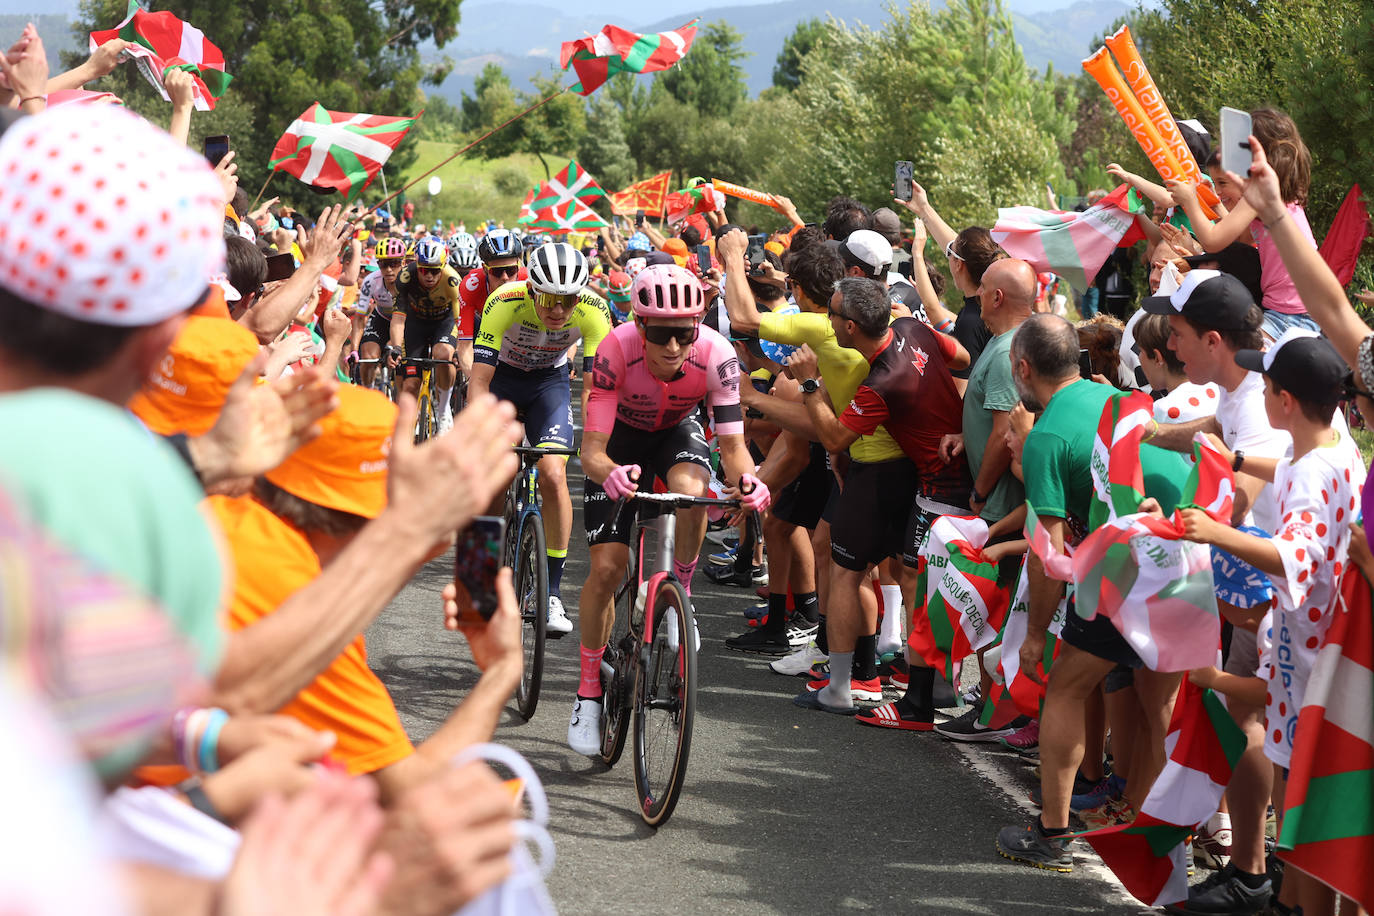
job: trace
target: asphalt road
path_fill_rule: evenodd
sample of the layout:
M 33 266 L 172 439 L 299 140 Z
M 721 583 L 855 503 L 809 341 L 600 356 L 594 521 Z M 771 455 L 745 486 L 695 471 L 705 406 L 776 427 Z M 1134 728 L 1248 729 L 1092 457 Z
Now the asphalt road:
M 742 611 L 753 595 L 745 589 L 716 587 L 698 572 L 694 597 L 702 632 L 697 717 L 685 792 L 671 820 L 656 833 L 638 817 L 629 752 L 613 770 L 575 754 L 566 746 L 566 729 L 577 677 L 577 634 L 549 643 L 541 701 L 533 720 L 523 723 L 510 705 L 495 738 L 523 754 L 538 772 L 549 796 L 557 862 L 547 886 L 564 914 L 820 914 L 859 911 L 931 914 L 1151 913 L 1126 895 L 1085 847 L 1076 851 L 1076 872 L 1063 875 L 1018 866 L 997 855 L 993 837 L 1002 825 L 1030 823 L 1031 764 L 990 744 L 960 747 L 939 737 L 863 727 L 847 718 L 795 708 L 790 699 L 805 682 L 772 674 L 763 658 L 725 650 L 721 640 L 744 630 Z M 420 742 L 442 723 L 478 677 L 463 639 L 441 628 L 438 592 L 451 574 L 451 556 L 424 568 L 367 633 L 371 664 L 391 690 L 411 738 Z M 579 514 L 562 591 L 574 621 L 577 593 L 588 567 Z

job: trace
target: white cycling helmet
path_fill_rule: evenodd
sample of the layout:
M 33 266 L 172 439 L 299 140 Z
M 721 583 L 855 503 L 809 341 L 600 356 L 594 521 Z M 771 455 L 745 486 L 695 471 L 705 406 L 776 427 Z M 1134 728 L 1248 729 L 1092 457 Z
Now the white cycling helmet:
M 448 246 L 450 254 L 450 260 L 455 268 L 465 271 L 476 268 L 479 263 L 477 242 L 474 236 L 464 231 L 459 231 L 448 239 Z
M 528 261 L 528 279 L 534 291 L 555 295 L 569 295 L 578 293 L 587 285 L 590 273 L 585 256 L 573 246 L 566 243 L 548 243 L 537 248 Z

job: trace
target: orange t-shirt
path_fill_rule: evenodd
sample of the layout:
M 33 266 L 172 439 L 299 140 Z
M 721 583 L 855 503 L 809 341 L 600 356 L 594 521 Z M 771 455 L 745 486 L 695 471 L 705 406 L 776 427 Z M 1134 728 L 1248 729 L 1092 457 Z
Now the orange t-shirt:
M 406 758 L 415 751 L 403 728 L 389 692 L 367 665 L 365 640 L 361 633 L 315 680 L 278 711 L 315 729 L 333 731 L 339 739 L 331 755 L 345 764 L 350 775 L 373 772 Z M 206 501 L 220 523 L 231 550 L 237 573 L 227 623 L 231 631 L 243 630 L 276 610 L 287 598 L 321 574 L 319 559 L 303 534 L 250 497 L 232 498 L 215 496 Z

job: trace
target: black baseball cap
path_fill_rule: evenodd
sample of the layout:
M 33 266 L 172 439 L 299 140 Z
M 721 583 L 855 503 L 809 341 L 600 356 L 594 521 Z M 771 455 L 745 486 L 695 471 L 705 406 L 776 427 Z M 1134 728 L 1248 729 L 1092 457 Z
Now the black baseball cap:
M 1193 269 L 1185 275 L 1179 289 L 1167 296 L 1147 297 L 1142 302 L 1142 309 L 1149 314 L 1180 315 L 1201 326 L 1217 330 L 1249 330 L 1258 326 L 1251 318 L 1255 303 L 1253 296 L 1242 281 L 1232 275 L 1215 270 Z
M 1235 277 L 1241 281 L 1249 291 L 1257 304 L 1262 301 L 1261 271 L 1258 250 L 1252 245 L 1238 241 L 1217 252 L 1191 256 L 1182 259 L 1193 269 L 1207 265 L 1216 264 L 1215 269 Z
M 1290 328 L 1266 351 L 1248 349 L 1237 351 L 1234 357 L 1236 364 L 1250 371 L 1259 372 L 1271 378 L 1276 387 L 1290 393 L 1300 402 L 1322 405 L 1335 404 L 1343 395 L 1348 367 L 1329 340 L 1313 331 L 1301 328 Z

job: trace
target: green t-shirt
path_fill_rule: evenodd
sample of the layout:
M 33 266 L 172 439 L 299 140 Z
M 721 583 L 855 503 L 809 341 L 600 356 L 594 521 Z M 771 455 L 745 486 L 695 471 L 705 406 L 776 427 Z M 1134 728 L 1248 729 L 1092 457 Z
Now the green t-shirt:
M 1037 514 L 1043 517 L 1073 518 L 1090 530 L 1106 519 L 1106 506 L 1097 499 L 1092 481 L 1091 462 L 1099 418 L 1108 400 L 1119 392 L 1114 387 L 1080 379 L 1055 394 L 1025 441 L 1022 460 L 1027 500 Z M 1140 449 L 1146 495 L 1157 498 L 1166 514 L 1172 513 L 1181 498 L 1181 487 L 1188 477 L 1189 465 L 1182 455 L 1146 444 Z
M 963 401 L 963 425 L 965 448 L 971 472 L 976 480 L 986 451 L 996 411 L 1010 412 L 1020 401 L 1012 376 L 1009 352 L 1015 328 L 991 339 L 973 367 Z M 988 495 L 981 517 L 991 524 L 1007 516 L 1025 500 L 1024 485 L 1008 470 Z
M 0 396 L 0 428 L 15 447 L 0 449 L 0 483 L 35 524 L 92 566 L 156 600 L 195 649 L 197 670 L 205 676 L 217 670 L 225 641 L 220 619 L 224 566 L 215 540 L 198 504 L 205 495 L 186 466 L 169 445 L 143 427 L 133 415 L 110 404 L 65 390 L 47 388 Z
M 845 410 L 861 383 L 869 374 L 871 367 L 866 358 L 856 350 L 839 345 L 829 318 L 826 314 L 804 312 L 791 314 L 763 313 L 760 317 L 759 337 L 770 341 L 795 346 L 807 344 L 815 351 L 819 370 L 837 416 Z M 849 453 L 855 460 L 865 462 L 880 462 L 906 457 L 904 453 L 885 428 L 880 426 L 873 435 L 861 436 L 850 446 Z

